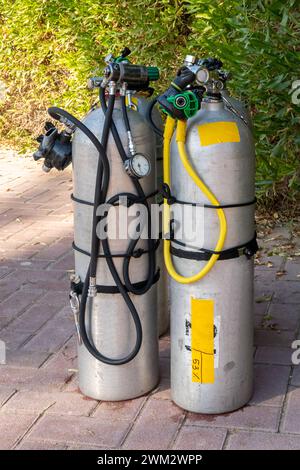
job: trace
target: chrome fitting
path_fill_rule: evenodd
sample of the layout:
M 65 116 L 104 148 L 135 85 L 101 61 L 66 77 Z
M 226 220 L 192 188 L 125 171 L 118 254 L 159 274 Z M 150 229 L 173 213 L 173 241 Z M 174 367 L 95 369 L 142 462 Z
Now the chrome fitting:
M 116 91 L 116 82 L 112 81 L 110 81 L 108 85 L 109 95 L 115 95 Z
M 88 297 L 96 297 L 97 293 L 96 280 L 96 278 L 92 277 L 90 277 L 90 279 L 88 291 Z
M 133 140 L 133 139 L 131 131 L 127 131 L 128 140 L 129 150 L 130 153 L 133 157 L 136 153 L 135 146 Z
M 123 82 L 121 87 L 120 90 L 120 96 L 126 96 L 127 87 L 127 83 L 125 82 Z

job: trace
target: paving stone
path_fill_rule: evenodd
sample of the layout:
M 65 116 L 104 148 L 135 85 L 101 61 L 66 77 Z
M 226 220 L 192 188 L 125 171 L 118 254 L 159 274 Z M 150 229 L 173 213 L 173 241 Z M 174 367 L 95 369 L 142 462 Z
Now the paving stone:
M 166 378 L 162 378 L 159 385 L 158 386 L 152 393 L 152 398 L 157 399 L 171 400 L 170 380 L 171 379 Z
M 0 437 L 1 435 L 0 444 L 0 450 L 7 450 L 11 448 L 24 434 L 30 427 L 33 424 L 37 417 L 35 414 L 21 415 L 4 413 L 3 411 L 0 411 Z
M 12 321 L 8 328 L 11 330 L 19 330 L 28 333 L 34 333 L 42 327 L 48 321 L 53 318 L 58 311 L 59 310 L 55 307 L 45 303 L 37 303 L 28 309 L 16 319 Z
M 53 270 L 51 269 L 58 270 L 62 270 L 67 271 L 65 270 L 70 270 L 74 269 L 74 255 L 73 251 L 71 251 L 64 256 L 59 259 L 58 261 L 54 262 L 53 262 L 48 266 L 48 270 Z
M 0 385 L 4 385 L 12 387 L 18 389 L 28 389 L 36 373 L 35 369 L 31 369 L 19 367 L 15 367 L 4 365 L 0 365 Z
M 150 398 L 146 404 L 134 425 L 123 446 L 124 449 L 165 449 L 170 446 L 177 430 L 184 417 L 184 412 L 171 402 L 164 400 L 158 400 Z
M 7 350 L 11 350 L 12 351 L 17 349 L 25 343 L 32 335 L 32 333 L 12 328 L 11 329 L 10 325 L 4 329 L 1 330 L 1 340 L 5 342 L 6 348 Z
M 278 426 L 280 414 L 280 408 L 273 406 L 247 406 L 234 412 L 221 415 L 208 415 L 192 413 L 188 414 L 185 424 L 189 425 L 209 427 L 218 427 L 233 428 L 248 429 L 268 431 L 276 432 L 278 430 Z
M 294 369 L 291 381 L 291 385 L 295 386 L 300 387 L 300 364 L 296 365 L 298 366 L 294 366 Z
M 160 375 L 162 378 L 166 378 L 170 377 L 170 358 L 168 357 L 160 357 Z
M 291 357 L 292 353 L 290 348 L 272 347 L 262 346 L 257 348 L 255 356 L 255 363 L 264 363 L 278 365 L 291 365 Z
M 74 416 L 45 415 L 39 421 L 28 435 L 29 439 L 40 439 L 41 435 L 46 440 L 51 440 L 60 443 L 71 443 L 79 444 L 80 446 L 89 445 L 99 446 L 118 447 L 126 435 L 131 424 L 129 420 L 119 420 L 102 422 L 94 418 L 80 417 Z
M 300 296 L 299 281 L 283 281 L 279 282 L 279 280 L 276 284 L 276 290 L 274 294 L 273 302 L 276 303 L 282 303 L 299 304 L 300 302 Z
M 70 445 L 68 445 L 67 450 L 88 450 L 86 451 L 93 450 L 106 450 L 104 451 L 110 450 L 114 450 L 114 448 L 112 448 L 105 446 L 95 446 L 76 444 Z
M 98 402 L 80 393 L 62 392 L 64 393 L 55 393 L 55 404 L 46 412 L 49 414 L 53 414 L 75 416 L 89 416 L 97 406 Z M 121 419 L 118 413 L 115 413 L 116 419 Z M 107 417 L 108 420 L 113 419 L 113 415 Z M 130 420 L 130 415 L 125 418 Z M 102 418 L 101 414 L 98 418 Z
M 243 431 L 239 432 L 233 432 L 230 436 L 227 443 L 226 449 L 231 450 L 300 450 L 300 436 L 290 435 L 276 434 L 260 432 L 248 432 Z
M 295 260 L 287 260 L 285 267 L 286 274 L 284 276 L 284 280 L 299 281 L 300 281 L 300 265 L 299 261 Z
M 67 450 L 68 448 L 66 444 L 62 443 L 58 443 L 54 441 L 50 440 L 47 441 L 43 440 L 38 440 L 28 439 L 25 437 L 18 446 L 16 446 L 15 450 Z
M 171 357 L 170 356 L 170 342 L 165 340 L 160 340 L 159 343 L 159 353 L 160 357 L 167 358 Z
M 194 450 L 192 451 L 201 450 L 221 450 L 227 434 L 227 430 L 192 426 L 183 426 L 181 429 L 173 447 L 173 449 L 180 450 Z
M 40 351 L 54 352 L 60 348 L 74 332 L 74 322 L 69 308 L 64 308 L 61 312 L 54 316 L 52 320 L 48 321 L 41 330 L 28 341 L 24 349 L 35 351 L 35 350 Z
M 39 251 L 38 255 L 35 256 L 36 259 L 41 259 L 58 260 L 68 252 L 69 252 L 72 244 L 72 240 L 69 238 L 65 238 L 57 242 L 48 247 L 45 247 Z
M 78 393 L 60 393 L 56 392 L 54 393 L 39 391 L 21 391 L 14 395 L 3 407 L 4 411 L 23 413 L 41 413 L 45 411 L 49 414 L 69 415 L 80 416 L 88 416 L 97 404 L 97 401 L 88 398 Z
M 270 307 L 268 311 L 267 315 L 263 320 L 265 327 L 269 325 L 274 325 L 274 328 L 281 330 L 290 330 L 292 331 L 297 330 L 300 324 L 300 310 L 298 305 L 292 304 L 271 303 Z
M 262 405 L 271 405 L 282 406 L 287 389 L 291 368 L 286 366 L 260 365 L 255 365 L 255 383 L 254 394 L 249 404 Z
M 17 412 L 18 414 L 22 413 L 39 414 L 55 403 L 55 394 L 48 393 L 44 393 L 32 391 L 20 391 L 13 396 L 2 408 L 6 412 L 10 413 Z
M 285 348 L 291 347 L 292 342 L 295 338 L 295 332 L 293 331 L 268 330 L 257 329 L 256 328 L 254 336 L 254 344 L 257 346 L 281 347 L 287 347 Z
M 15 389 L 11 387 L 7 386 L 1 386 L 0 384 L 0 406 L 1 406 L 15 393 Z M 0 370 L 1 372 L 1 368 Z
M 12 350 L 14 351 L 7 350 L 6 355 L 6 364 L 9 366 L 23 367 L 38 368 L 49 358 L 50 354 L 48 353 L 33 351 L 29 351 L 23 349 L 19 350 Z
M 142 397 L 137 399 L 115 402 L 102 402 L 97 408 L 95 412 L 92 416 L 102 421 L 118 419 L 128 419 L 133 422 L 135 418 L 146 401 L 146 397 Z
M 291 387 L 288 393 L 287 403 L 281 427 L 281 431 L 291 433 L 300 434 L 300 388 Z
M 269 307 L 270 302 L 255 302 L 254 305 L 254 312 L 256 316 L 261 316 L 265 315 Z

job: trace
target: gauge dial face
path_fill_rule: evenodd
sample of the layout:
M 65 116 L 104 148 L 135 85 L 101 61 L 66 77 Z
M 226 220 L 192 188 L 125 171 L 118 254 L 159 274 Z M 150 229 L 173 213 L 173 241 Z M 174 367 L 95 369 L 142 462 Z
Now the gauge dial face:
M 148 176 L 151 170 L 151 167 L 149 159 L 144 155 L 142 154 L 136 154 L 132 157 L 131 161 L 131 165 L 132 171 L 136 176 L 140 178 Z

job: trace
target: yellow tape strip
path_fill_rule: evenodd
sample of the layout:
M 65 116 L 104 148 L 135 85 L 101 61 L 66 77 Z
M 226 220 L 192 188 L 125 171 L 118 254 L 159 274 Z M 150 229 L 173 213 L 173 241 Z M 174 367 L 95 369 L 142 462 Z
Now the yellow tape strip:
M 214 383 L 214 301 L 209 299 L 197 299 L 191 298 L 191 340 L 192 362 L 192 382 L 205 383 Z
M 198 126 L 198 130 L 200 138 L 200 142 L 202 146 L 206 146 L 216 144 L 234 142 L 240 142 L 240 136 L 238 127 L 236 122 L 215 122 L 204 124 Z

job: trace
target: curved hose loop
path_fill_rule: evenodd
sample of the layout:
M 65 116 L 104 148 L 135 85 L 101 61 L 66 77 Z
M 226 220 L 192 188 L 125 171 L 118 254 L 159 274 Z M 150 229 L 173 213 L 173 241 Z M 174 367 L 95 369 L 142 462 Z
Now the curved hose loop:
M 178 121 L 177 126 L 177 133 L 176 138 L 181 161 L 185 169 L 194 182 L 211 203 L 216 206 L 220 205 L 218 200 L 197 174 L 190 162 L 185 148 L 186 132 L 186 121 Z M 172 257 L 170 251 L 171 241 L 164 238 L 164 256 L 165 262 L 168 272 L 173 279 L 178 282 L 184 284 L 189 284 L 200 280 L 210 271 L 218 259 L 220 254 L 213 254 L 203 268 L 195 275 L 187 277 L 180 275 L 175 269 L 172 261 Z M 170 148 L 172 136 L 175 128 L 175 122 L 173 118 L 168 117 L 165 129 L 164 140 L 164 182 L 170 186 L 171 182 L 170 171 Z M 221 251 L 225 243 L 227 228 L 226 218 L 223 209 L 216 209 L 220 225 L 220 234 L 216 245 L 214 251 Z M 164 230 L 166 234 L 169 230 L 170 222 L 170 207 L 164 199 Z
M 152 115 L 153 109 L 157 102 L 157 97 L 152 100 L 149 103 L 146 109 L 145 117 L 147 121 L 150 125 L 152 129 L 159 137 L 163 138 L 164 136 L 163 132 L 157 127 L 153 120 Z
M 110 358 L 100 353 L 90 339 L 87 333 L 85 321 L 89 284 L 91 273 L 91 261 L 88 267 L 84 283 L 80 305 L 79 320 L 79 327 L 83 343 L 92 356 L 98 360 L 109 365 L 123 365 L 133 360 L 138 353 L 142 343 L 142 329 L 139 316 L 128 294 L 124 289 L 113 262 L 110 258 L 106 259 L 111 272 L 119 291 L 123 297 L 129 309 L 135 325 L 136 331 L 136 342 L 134 347 L 128 355 L 119 359 Z M 97 175 L 99 168 L 103 170 L 102 184 L 95 187 L 100 186 L 99 194 L 95 196 L 101 201 L 105 202 L 109 180 L 110 171 L 109 164 L 104 146 L 99 141 L 93 133 L 79 120 L 67 112 L 57 107 L 53 107 L 48 109 L 50 116 L 58 120 L 62 117 L 67 119 L 82 131 L 90 140 L 95 146 L 99 153 L 99 158 L 98 162 Z M 104 143 L 106 146 L 109 129 L 111 125 L 113 107 L 111 103 L 109 107 L 109 111 L 103 131 Z M 110 255 L 109 246 L 107 240 L 103 240 L 103 249 L 105 254 Z M 96 254 L 91 252 L 91 260 Z M 94 251 L 96 247 L 92 245 Z M 96 256 L 99 255 L 97 250 Z

